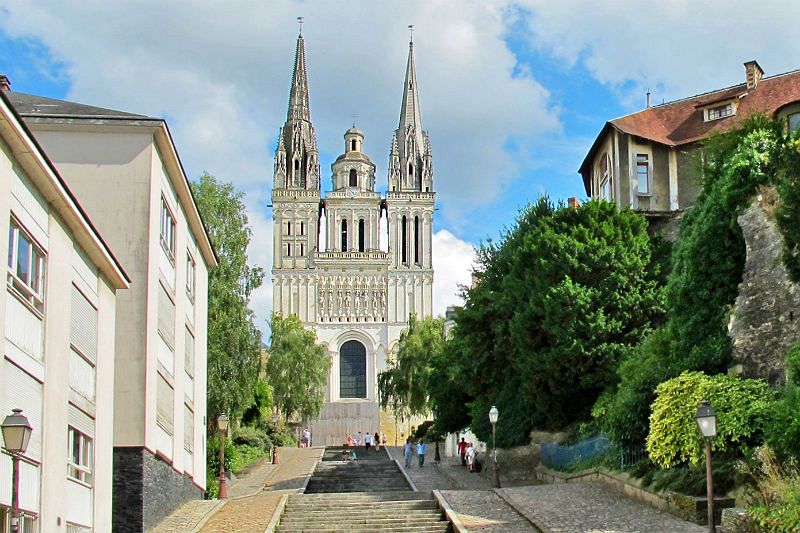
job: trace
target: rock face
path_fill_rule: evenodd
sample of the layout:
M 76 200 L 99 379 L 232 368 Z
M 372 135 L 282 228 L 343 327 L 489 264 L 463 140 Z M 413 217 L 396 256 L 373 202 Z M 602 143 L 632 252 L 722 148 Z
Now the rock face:
M 785 382 L 785 356 L 789 348 L 800 339 L 800 286 L 790 281 L 782 260 L 783 239 L 771 215 L 777 195 L 770 189 L 761 192 L 749 207 L 737 218 L 746 242 L 746 261 L 743 277 L 728 328 L 733 344 L 733 371 L 746 377 L 767 379 L 772 385 Z

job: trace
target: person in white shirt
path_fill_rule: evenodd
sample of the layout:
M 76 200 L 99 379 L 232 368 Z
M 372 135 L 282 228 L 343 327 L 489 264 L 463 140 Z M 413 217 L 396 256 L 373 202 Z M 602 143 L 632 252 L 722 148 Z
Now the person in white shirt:
M 364 437 L 364 442 L 366 449 L 368 453 L 372 443 L 372 436 L 367 432 Z
M 469 471 L 472 472 L 474 471 L 474 463 L 477 452 L 472 443 L 470 442 L 468 445 L 466 453 L 467 465 Z
M 362 436 L 360 431 L 359 431 L 356 436 L 355 439 L 355 446 L 361 446 L 362 440 Z

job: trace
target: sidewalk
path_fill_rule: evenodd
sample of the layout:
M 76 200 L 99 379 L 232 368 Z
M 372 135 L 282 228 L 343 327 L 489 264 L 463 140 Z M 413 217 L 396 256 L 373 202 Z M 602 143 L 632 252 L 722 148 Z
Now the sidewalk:
M 433 490 L 446 490 L 460 488 L 454 485 L 451 480 L 442 474 L 437 468 L 433 460 L 434 453 L 431 447 L 428 448 L 429 453 L 426 454 L 424 467 L 420 468 L 416 454 L 413 456 L 410 468 L 406 469 L 404 465 L 403 447 L 387 446 L 386 449 L 389 454 L 390 458 L 399 460 L 400 467 L 416 485 L 418 491 L 425 492 L 429 492 Z
M 187 502 L 148 533 L 228 533 L 234 531 L 244 533 L 263 533 L 283 495 L 287 493 L 294 493 L 304 485 L 306 477 L 322 454 L 324 448 L 308 448 L 280 447 L 278 451 L 279 464 L 273 465 L 270 458 L 266 458 L 229 487 L 227 500 L 196 500 Z

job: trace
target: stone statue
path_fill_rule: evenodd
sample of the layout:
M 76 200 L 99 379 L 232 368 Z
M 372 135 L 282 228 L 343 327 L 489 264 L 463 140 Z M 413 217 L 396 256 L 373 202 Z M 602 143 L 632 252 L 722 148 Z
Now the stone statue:
M 338 291 L 337 306 L 338 312 L 340 319 L 343 315 L 343 306 L 342 304 L 343 300 L 342 295 L 342 291 L 340 290 Z
M 347 290 L 345 297 L 345 304 L 346 316 L 350 317 L 351 313 L 351 307 L 352 301 L 351 292 Z

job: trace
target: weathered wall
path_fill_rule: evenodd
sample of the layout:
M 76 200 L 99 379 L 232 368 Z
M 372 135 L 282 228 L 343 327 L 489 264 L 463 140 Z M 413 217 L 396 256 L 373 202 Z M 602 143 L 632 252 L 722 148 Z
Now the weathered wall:
M 747 377 L 757 377 L 766 379 L 773 384 L 782 383 L 785 379 L 785 356 L 790 346 L 800 339 L 800 286 L 790 281 L 782 260 L 783 239 L 772 217 L 777 195 L 773 189 L 763 189 L 747 210 L 737 218 L 746 242 L 747 257 L 742 281 L 728 328 L 733 344 L 733 371 Z

